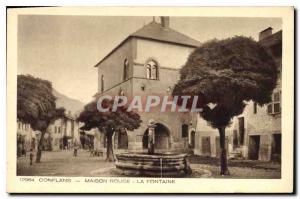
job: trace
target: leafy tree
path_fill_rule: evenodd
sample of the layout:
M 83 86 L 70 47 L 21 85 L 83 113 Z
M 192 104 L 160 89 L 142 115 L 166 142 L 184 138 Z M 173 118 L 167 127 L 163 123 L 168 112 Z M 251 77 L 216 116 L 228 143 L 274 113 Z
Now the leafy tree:
M 33 130 L 38 130 L 42 133 L 39 141 L 37 153 L 36 157 L 36 161 L 38 164 L 41 160 L 42 149 L 44 141 L 44 136 L 46 132 L 49 125 L 56 119 L 64 115 L 64 108 L 56 108 L 55 100 L 56 100 L 55 96 L 52 93 L 52 86 L 51 82 L 28 75 L 18 75 L 17 80 L 17 116 L 18 120 L 25 123 L 29 123 Z
M 199 115 L 210 124 L 213 128 L 217 128 L 219 132 L 221 153 L 220 157 L 221 169 L 221 175 L 229 175 L 227 164 L 227 153 L 225 147 L 225 128 L 230 125 L 233 117 L 242 113 L 246 105 L 246 102 L 251 100 L 261 105 L 265 104 L 271 101 L 271 95 L 273 90 L 276 86 L 277 78 L 277 70 L 276 65 L 271 55 L 257 42 L 250 38 L 239 36 L 223 40 L 213 40 L 203 44 L 194 51 L 189 57 L 185 65 L 180 72 L 180 79 L 174 88 L 173 95 L 187 95 L 198 96 L 199 100 L 197 106 L 203 108 Z
M 100 131 L 106 135 L 107 149 L 107 156 L 106 161 L 114 161 L 113 149 L 112 142 L 112 137 L 114 133 L 124 129 L 132 131 L 140 126 L 141 121 L 140 116 L 136 113 L 132 111 L 127 113 L 127 107 L 123 106 L 122 107 L 118 107 L 116 111 L 111 111 L 112 105 L 112 101 L 103 100 L 102 107 L 109 107 L 109 111 L 105 112 L 100 112 L 97 108 L 97 102 L 93 101 L 86 105 L 81 113 L 77 119 L 78 122 L 83 122 L 84 126 L 80 129 L 85 130 L 89 130 L 97 127 Z

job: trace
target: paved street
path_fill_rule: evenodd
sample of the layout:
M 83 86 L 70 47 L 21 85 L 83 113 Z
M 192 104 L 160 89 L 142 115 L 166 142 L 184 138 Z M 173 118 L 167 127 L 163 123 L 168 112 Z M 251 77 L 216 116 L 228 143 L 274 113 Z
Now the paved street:
M 100 157 L 90 157 L 90 152 L 83 150 L 79 150 L 77 157 L 73 157 L 73 150 L 68 150 L 64 151 L 43 152 L 42 156 L 41 163 L 34 163 L 32 167 L 29 164 L 29 156 L 25 157 L 18 158 L 17 167 L 17 175 L 40 176 L 72 176 L 76 177 L 91 176 L 90 172 L 97 169 L 102 168 L 112 167 L 113 163 L 106 162 L 104 158 Z
M 281 164 L 277 162 L 268 162 L 248 160 L 228 160 L 228 164 L 230 173 L 232 175 L 228 176 L 225 176 L 225 178 L 263 178 L 267 179 L 274 178 L 281 178 Z M 190 159 L 191 164 L 201 168 L 210 170 L 212 172 L 212 176 L 216 178 L 224 178 L 224 176 L 220 176 L 219 174 L 220 170 L 219 166 L 221 161 L 217 158 L 205 157 L 196 156 L 192 156 Z
M 114 177 L 119 175 L 114 170 L 114 164 L 112 163 L 106 162 L 104 157 L 90 157 L 89 151 L 79 150 L 78 157 L 73 157 L 72 150 L 66 150 L 68 151 L 43 152 L 42 157 L 42 162 L 38 164 L 34 163 L 32 167 L 29 164 L 29 157 L 20 157 L 17 161 L 17 174 L 27 176 L 76 176 L 80 177 L 95 176 L 109 176 Z M 229 161 L 229 168 L 231 175 L 227 178 L 280 178 L 281 173 L 280 170 L 280 164 L 276 163 L 242 160 Z M 191 159 L 191 165 L 192 169 L 204 169 L 211 172 L 213 178 L 225 178 L 219 175 L 219 163 L 217 158 L 206 158 L 197 156 L 193 156 Z M 191 177 L 198 177 L 196 170 Z

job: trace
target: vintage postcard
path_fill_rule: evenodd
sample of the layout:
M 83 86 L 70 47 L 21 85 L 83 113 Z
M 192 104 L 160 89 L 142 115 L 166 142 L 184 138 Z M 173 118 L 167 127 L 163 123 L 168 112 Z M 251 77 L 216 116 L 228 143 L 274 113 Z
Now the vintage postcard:
M 293 7 L 150 7 L 87 7 L 11 8 L 7 7 L 7 191 L 11 193 L 243 193 L 294 193 L 294 11 Z

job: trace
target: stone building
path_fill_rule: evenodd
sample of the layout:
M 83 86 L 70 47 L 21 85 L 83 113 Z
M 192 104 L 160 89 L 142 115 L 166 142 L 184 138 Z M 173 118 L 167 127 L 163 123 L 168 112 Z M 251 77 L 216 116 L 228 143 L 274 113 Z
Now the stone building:
M 30 126 L 30 124 L 23 123 L 19 121 L 17 121 L 17 156 L 25 155 L 25 153 L 26 153 L 32 149 L 34 150 L 37 149 L 38 140 L 37 137 L 39 133 L 39 131 L 34 131 Z
M 273 56 L 277 64 L 278 68 L 279 78 L 277 86 L 273 91 L 272 102 L 261 107 L 250 101 L 242 114 L 234 118 L 231 127 L 226 127 L 226 145 L 229 152 L 229 157 L 235 157 L 239 156 L 248 159 L 268 161 L 273 160 L 280 160 L 281 156 L 281 84 L 282 50 L 282 30 L 272 34 L 272 28 L 269 27 L 259 33 L 259 43 L 265 47 Z M 219 139 L 219 134 L 217 129 L 213 129 L 207 125 L 206 121 L 199 117 L 197 117 L 196 145 L 194 150 L 195 154 L 214 157 L 219 157 L 220 150 Z
M 63 149 L 64 145 L 64 139 L 65 141 L 65 146 L 72 147 L 75 143 L 80 144 L 79 124 L 76 120 L 75 116 L 71 116 L 70 112 L 62 118 L 57 119 L 51 124 L 50 124 L 44 137 L 43 150 L 59 150 Z M 30 124 L 26 124 L 18 121 L 17 124 L 17 142 L 18 152 L 24 150 L 27 152 L 31 149 L 35 150 L 37 149 L 41 134 L 40 131 L 34 131 L 30 126 Z
M 75 144 L 80 144 L 79 124 L 76 121 L 76 117 L 72 116 L 70 112 L 68 112 L 65 116 L 54 121 L 54 123 L 49 126 L 47 132 L 49 136 L 50 141 L 52 150 L 59 150 L 66 149 L 73 146 Z
M 169 17 L 161 17 L 161 23 L 158 23 L 154 20 L 127 37 L 100 61 L 96 65 L 98 72 L 98 91 L 95 97 L 103 95 L 124 95 L 130 98 L 134 96 L 163 95 L 171 95 L 172 89 L 179 78 L 179 70 L 185 63 L 189 54 L 201 43 L 169 27 L 170 25 Z M 139 129 L 129 132 L 125 130 L 121 132 L 116 132 L 114 136 L 114 146 L 115 150 L 146 151 L 148 143 L 148 125 L 149 121 L 154 121 L 155 125 L 155 147 L 156 151 L 180 151 L 188 149 L 189 139 L 190 132 L 195 132 L 196 119 L 191 114 L 167 113 L 162 113 L 155 109 L 150 112 L 139 113 L 143 122 Z M 95 136 L 96 147 L 101 144 L 100 148 L 105 147 L 105 138 L 103 134 L 99 134 Z

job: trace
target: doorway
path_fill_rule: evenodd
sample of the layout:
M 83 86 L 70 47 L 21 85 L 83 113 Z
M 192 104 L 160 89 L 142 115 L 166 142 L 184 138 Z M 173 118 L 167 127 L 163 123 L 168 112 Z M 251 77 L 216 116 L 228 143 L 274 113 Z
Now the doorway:
M 258 135 L 254 135 L 256 136 L 249 136 L 249 149 L 248 158 L 252 160 L 257 160 L 259 159 L 259 155 L 260 141 L 260 136 Z
M 211 155 L 211 148 L 210 137 L 208 136 L 203 137 L 201 138 L 202 150 L 202 154 L 203 156 L 207 156 L 210 157 Z
M 192 130 L 190 136 L 191 141 L 190 139 L 191 148 L 194 149 L 195 147 L 195 132 L 196 131 Z
M 244 123 L 245 123 L 244 121 L 244 117 L 240 117 L 239 119 L 238 117 L 239 129 L 239 145 L 243 145 L 244 143 L 245 126 Z
M 281 161 L 281 134 L 273 134 L 272 139 L 272 145 L 271 160 L 274 161 Z

